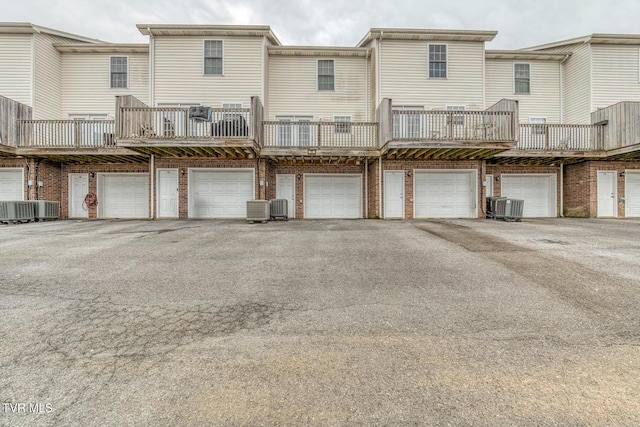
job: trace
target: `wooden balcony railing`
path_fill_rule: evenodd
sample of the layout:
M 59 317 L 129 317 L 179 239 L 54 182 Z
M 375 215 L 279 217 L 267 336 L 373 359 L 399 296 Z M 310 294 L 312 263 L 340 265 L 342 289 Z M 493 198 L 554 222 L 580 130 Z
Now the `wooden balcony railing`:
M 580 125 L 558 124 L 521 124 L 519 127 L 519 139 L 515 149 L 523 150 L 564 151 L 591 151 L 604 149 L 604 130 L 602 125 Z
M 393 119 L 392 140 L 398 141 L 457 141 L 480 142 L 512 142 L 516 140 L 513 130 L 514 113 L 510 111 L 479 111 L 393 110 L 392 115 Z
M 18 120 L 19 130 L 18 147 L 49 148 L 116 148 L 114 137 L 115 127 L 115 120 Z
M 203 120 L 189 118 L 189 108 L 139 107 L 122 107 L 120 111 L 120 118 L 117 133 L 118 139 L 173 140 L 239 139 L 252 139 L 254 133 L 252 128 L 251 109 L 247 108 L 236 109 L 218 108 L 210 108 L 210 116 Z
M 263 121 L 264 148 L 306 148 L 355 149 L 374 150 L 379 148 L 377 140 L 377 123 L 365 122 L 329 122 L 307 121 Z

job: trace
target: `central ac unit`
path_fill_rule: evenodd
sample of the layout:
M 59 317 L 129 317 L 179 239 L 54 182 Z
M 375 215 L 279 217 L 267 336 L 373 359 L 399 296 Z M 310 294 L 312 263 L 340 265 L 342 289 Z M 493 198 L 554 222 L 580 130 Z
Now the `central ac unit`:
M 10 223 L 34 221 L 35 217 L 35 208 L 34 204 L 28 201 L 0 201 L 0 222 Z
M 35 218 L 39 221 L 43 221 L 47 219 L 59 219 L 59 202 L 55 201 L 38 200 L 33 202 L 35 210 Z
M 271 219 L 280 218 L 284 219 L 285 221 L 288 220 L 288 199 L 270 199 L 270 215 Z
M 267 222 L 270 218 L 270 208 L 269 201 L 265 200 L 247 200 L 247 221 L 254 222 Z

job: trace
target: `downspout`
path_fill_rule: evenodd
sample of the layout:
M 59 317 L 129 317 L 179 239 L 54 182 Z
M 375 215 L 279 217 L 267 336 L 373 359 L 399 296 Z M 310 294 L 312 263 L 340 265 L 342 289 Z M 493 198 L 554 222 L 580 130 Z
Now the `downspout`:
M 382 69 L 381 60 L 381 53 L 382 45 L 383 31 L 381 31 L 380 36 L 378 40 L 377 59 L 376 80 L 377 78 L 377 100 L 376 105 L 380 105 L 382 97 L 381 90 L 381 73 Z
M 35 178 L 34 182 L 35 188 L 35 200 L 40 200 L 39 195 L 39 167 L 42 160 L 38 159 L 36 162 L 35 169 Z
M 155 59 L 155 41 L 150 28 L 148 26 L 147 31 L 148 29 L 150 39 L 149 44 L 149 86 L 149 106 L 155 106 L 155 99 L 154 101 L 155 93 L 154 89 L 155 85 L 155 65 L 154 67 Z
M 29 181 L 31 181 L 29 159 L 25 158 L 25 163 L 27 175 L 27 193 L 26 191 L 27 196 L 27 200 L 28 200 L 32 199 L 30 197 L 31 186 L 29 185 Z
M 379 180 L 378 191 L 379 218 L 383 218 L 382 211 L 382 198 L 381 200 L 382 194 L 382 157 L 381 154 L 378 158 L 379 167 L 378 165 Z
M 564 165 L 562 162 L 560 165 L 560 217 L 563 218 L 564 216 L 563 212 L 564 210 L 564 187 L 563 183 L 564 169 Z
M 365 186 L 364 184 L 365 190 L 365 219 L 368 219 L 368 168 L 368 158 L 365 158 L 364 165 L 365 171 L 364 176 L 365 174 Z
M 151 198 L 150 196 L 151 201 L 150 208 L 150 218 L 152 221 L 155 217 L 155 192 L 154 187 L 155 179 L 154 181 L 155 161 L 155 155 L 151 153 L 150 160 L 150 186 Z
M 261 187 L 260 174 L 260 157 L 257 157 L 257 173 L 258 193 L 258 197 L 255 199 L 259 200 L 263 200 L 266 199 L 266 191 L 264 199 L 261 198 Z
M 570 55 L 565 55 L 564 59 L 561 61 L 560 66 L 560 123 L 565 123 L 564 114 L 564 92 L 563 94 L 564 86 L 564 74 L 563 69 L 565 62 L 569 59 Z

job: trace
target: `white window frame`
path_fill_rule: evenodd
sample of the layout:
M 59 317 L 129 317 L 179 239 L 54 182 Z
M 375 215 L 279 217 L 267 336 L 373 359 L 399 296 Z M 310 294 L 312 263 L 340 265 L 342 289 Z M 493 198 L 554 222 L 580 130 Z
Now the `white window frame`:
M 449 53 L 448 44 L 438 43 L 429 43 L 427 46 L 427 77 L 430 79 L 447 79 L 449 75 L 448 69 L 449 61 Z M 445 76 L 431 76 L 431 68 L 430 66 L 432 61 L 430 56 L 431 46 L 444 46 L 445 52 L 445 69 L 444 67 L 445 72 Z M 437 61 L 439 63 L 443 61 Z
M 225 76 L 225 45 L 224 40 L 220 39 L 204 39 L 202 47 L 202 70 L 203 76 Z M 206 51 L 206 46 L 207 42 L 220 42 L 222 47 L 222 56 L 220 57 L 222 64 L 220 73 L 206 73 L 206 58 L 207 60 Z M 213 58 L 215 57 L 210 57 Z
M 162 125 L 157 129 L 155 129 L 155 132 L 166 137 L 171 137 L 186 136 L 186 132 L 184 128 L 184 121 L 179 119 L 177 123 L 173 123 L 170 118 L 166 118 L 161 112 L 156 112 L 157 117 L 161 117 L 156 119 L 156 126 L 162 121 Z M 156 103 L 157 108 L 188 108 L 194 106 L 201 106 L 201 103 L 193 102 L 166 102 L 162 103 Z M 190 134 L 192 135 L 198 132 L 194 130 L 196 126 L 207 126 L 203 123 L 197 123 L 193 120 L 189 120 Z
M 547 124 L 547 119 L 546 117 L 536 116 L 530 116 L 529 119 L 529 123 L 535 126 L 531 126 L 531 135 L 545 135 L 546 133 L 544 126 L 538 127 L 534 125 L 543 125 Z
M 128 55 L 110 55 L 109 58 L 109 89 L 129 89 L 129 63 L 130 63 Z M 125 58 L 127 61 L 127 70 L 125 73 L 125 75 L 127 82 L 126 86 L 113 86 L 113 82 L 112 78 L 114 73 L 111 68 L 112 64 L 111 65 L 111 60 L 115 58 Z
M 453 115 L 453 125 L 458 126 L 464 126 L 466 122 L 465 117 L 465 115 Z M 445 105 L 446 112 L 447 111 L 466 111 L 466 105 L 460 105 L 452 104 L 450 105 Z M 449 124 L 448 119 L 447 120 L 447 124 Z
M 334 122 L 336 123 L 334 129 L 334 133 L 339 134 L 351 134 L 352 130 L 352 124 L 353 120 L 351 115 L 335 115 L 333 118 Z
M 318 92 L 334 92 L 336 84 L 336 61 L 333 59 L 317 59 L 316 68 L 316 87 Z M 333 71 L 332 78 L 333 78 L 332 83 L 332 89 L 325 89 L 320 87 L 320 62 L 322 61 L 326 62 L 330 62 L 333 64 L 332 71 Z M 321 76 L 328 76 L 328 74 L 324 74 Z
M 423 129 L 423 124 L 419 115 L 404 115 L 401 120 L 399 115 L 393 115 L 392 134 L 394 139 L 399 139 L 403 135 L 410 139 L 418 139 L 422 137 Z M 411 111 L 424 111 L 426 107 L 417 105 L 398 105 L 396 106 L 392 106 L 392 110 Z M 403 130 L 407 130 L 404 132 L 400 132 Z
M 287 125 L 285 124 L 278 124 L 276 132 L 276 145 L 286 147 L 311 147 L 316 145 L 316 133 L 314 130 L 312 125 L 294 124 Z M 286 122 L 313 122 L 315 121 L 313 116 L 306 116 L 285 115 L 281 116 L 275 116 L 275 121 Z
M 523 62 L 514 62 L 512 67 L 513 77 L 513 93 L 516 95 L 527 95 L 531 94 L 531 63 Z M 519 65 L 526 65 L 528 68 L 528 91 L 526 92 L 518 92 L 517 90 L 516 79 L 516 66 Z

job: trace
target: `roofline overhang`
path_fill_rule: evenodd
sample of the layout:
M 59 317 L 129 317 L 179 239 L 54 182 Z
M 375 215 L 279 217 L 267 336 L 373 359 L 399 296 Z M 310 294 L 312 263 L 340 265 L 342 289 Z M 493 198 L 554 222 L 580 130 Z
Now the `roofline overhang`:
M 371 52 L 371 48 L 343 47 L 309 46 L 269 46 L 268 51 L 269 55 L 286 56 L 292 56 L 337 57 L 365 57 L 369 56 Z
M 102 40 L 90 38 L 45 27 L 26 22 L 0 22 L 0 33 L 7 34 L 33 34 L 42 33 L 71 39 L 87 43 L 104 43 Z
M 534 52 L 514 50 L 485 50 L 485 59 L 510 60 L 531 60 L 554 61 L 561 62 L 567 59 L 573 53 L 569 52 L 552 53 L 546 52 Z
M 497 31 L 471 30 L 430 29 L 387 28 L 371 28 L 367 34 L 358 42 L 357 47 L 361 47 L 367 44 L 372 40 L 385 38 L 402 40 L 451 41 L 460 41 L 483 42 L 492 41 L 498 33 Z
M 282 44 L 272 31 L 270 26 L 256 25 L 211 25 L 189 24 L 137 24 L 136 26 L 141 34 L 152 36 L 211 36 L 215 37 L 230 36 L 253 37 L 265 37 L 271 41 L 274 45 L 280 46 Z
M 59 52 L 72 53 L 149 53 L 149 44 L 113 44 L 109 43 L 87 44 L 74 44 L 54 43 L 53 45 Z

